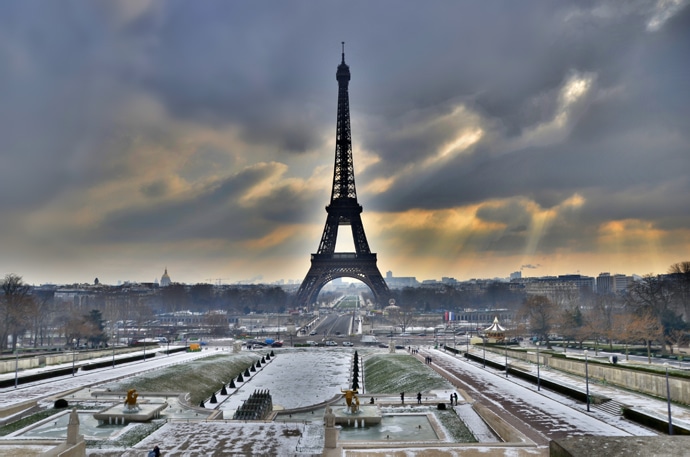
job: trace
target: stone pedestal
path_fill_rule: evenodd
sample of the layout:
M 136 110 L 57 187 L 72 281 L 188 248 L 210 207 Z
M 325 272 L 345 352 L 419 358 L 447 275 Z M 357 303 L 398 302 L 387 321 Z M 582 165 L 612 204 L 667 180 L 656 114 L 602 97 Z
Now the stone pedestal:
M 396 351 L 395 346 L 393 342 L 390 342 L 389 345 L 389 352 L 391 353 L 395 353 Z
M 325 434 L 325 442 L 324 447 L 332 449 L 337 447 L 338 435 L 339 430 L 335 427 L 336 421 L 336 417 L 331 407 L 329 405 L 326 409 L 324 416 Z
M 108 407 L 92 415 L 95 419 L 108 424 L 127 424 L 131 422 L 146 422 L 159 417 L 161 411 L 168 407 L 168 402 L 162 403 L 142 403 L 136 404 L 139 408 L 137 412 L 129 413 L 124 413 L 124 407 L 120 404 Z
M 333 427 L 325 427 L 325 440 L 324 447 L 329 449 L 333 449 L 337 447 L 338 438 L 339 434 L 339 428 Z

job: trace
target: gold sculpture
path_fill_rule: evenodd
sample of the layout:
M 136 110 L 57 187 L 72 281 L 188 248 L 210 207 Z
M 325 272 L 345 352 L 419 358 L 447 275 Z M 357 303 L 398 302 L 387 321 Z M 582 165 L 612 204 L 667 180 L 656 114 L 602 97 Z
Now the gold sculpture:
M 138 396 L 138 394 L 135 389 L 132 389 L 128 390 L 127 395 L 125 402 L 125 409 L 128 410 L 138 410 L 137 400 Z
M 351 413 L 355 413 L 359 411 L 359 406 L 360 404 L 359 399 L 356 394 L 358 393 L 356 389 L 353 390 L 349 389 L 345 390 L 341 389 L 341 391 L 345 396 L 347 406 Z M 354 399 L 354 404 L 353 402 Z

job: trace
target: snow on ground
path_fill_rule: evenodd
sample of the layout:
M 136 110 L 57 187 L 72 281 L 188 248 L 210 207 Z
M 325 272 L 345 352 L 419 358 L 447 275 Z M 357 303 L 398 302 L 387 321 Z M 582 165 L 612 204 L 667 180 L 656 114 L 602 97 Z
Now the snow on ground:
M 101 384 L 110 381 L 136 375 L 151 370 L 156 370 L 164 367 L 188 362 L 195 359 L 219 354 L 214 350 L 206 350 L 199 352 L 190 352 L 174 353 L 169 356 L 159 353 L 154 357 L 143 361 L 119 365 L 114 368 L 106 368 L 89 371 L 77 371 L 75 376 L 64 376 L 27 384 L 20 384 L 17 389 L 12 387 L 0 389 L 0 408 L 11 406 L 31 400 L 39 400 L 49 397 L 55 397 L 64 392 L 68 392 L 77 389 Z M 27 375 L 47 370 L 45 369 L 24 370 L 20 374 Z M 111 359 L 106 357 L 102 359 L 94 359 L 93 362 Z M 60 367 L 50 367 L 55 370 Z M 132 352 L 129 356 L 137 354 Z
M 504 403 L 509 401 L 518 404 L 522 414 L 530 418 L 531 422 L 543 425 L 545 429 L 551 430 L 552 432 L 563 431 L 569 434 L 609 436 L 623 436 L 631 434 L 594 418 L 574 408 L 570 405 L 566 405 L 513 381 L 513 377 L 506 378 L 500 375 L 494 376 L 487 376 L 487 370 L 473 364 L 467 363 L 459 365 L 463 371 L 482 385 L 482 391 L 469 392 L 471 397 L 490 396 L 503 398 L 502 402 L 492 402 L 498 407 L 504 410 Z M 440 352 L 433 357 L 437 366 L 442 363 L 462 364 L 459 360 Z M 506 410 L 505 414 L 509 414 Z
M 624 405 L 649 412 L 665 418 L 668 414 L 668 404 L 666 400 L 661 399 L 630 391 L 610 385 L 601 384 L 590 380 L 589 385 L 590 395 L 601 395 Z M 540 377 L 578 388 L 585 392 L 586 386 L 585 379 L 548 368 L 542 365 L 540 369 Z M 672 404 L 672 421 L 680 421 L 686 424 L 690 424 L 690 408 Z M 530 372 L 536 376 L 537 372 L 536 365 L 514 360 L 509 362 L 520 366 L 521 370 Z M 518 378 L 511 377 L 512 382 L 518 383 L 529 387 L 536 388 L 533 384 Z M 560 396 L 546 389 L 541 389 L 542 395 Z M 573 400 L 572 405 L 581 409 L 585 408 L 585 404 Z M 504 360 L 502 356 L 492 354 L 493 360 L 500 363 Z M 454 357 L 439 351 L 438 352 L 448 358 L 458 360 Z
M 325 350 L 297 349 L 274 351 L 275 355 L 258 373 L 253 375 L 225 400 L 218 408 L 224 411 L 224 417 L 228 419 L 255 390 L 270 390 L 274 407 L 279 406 L 286 409 L 302 408 L 329 400 L 340 394 L 343 387 L 347 389 L 351 363 L 354 351 L 334 348 Z
M 298 454 L 321 454 L 324 441 L 323 427 L 316 424 L 288 423 L 258 423 L 254 422 L 240 424 L 221 421 L 201 422 L 176 422 L 167 424 L 121 455 L 125 457 L 140 457 L 157 444 L 165 455 L 215 456 L 246 455 L 286 456 Z
M 284 455 L 319 454 L 323 448 L 323 427 L 320 422 L 270 423 L 243 423 L 220 421 L 171 421 L 121 456 L 139 456 L 155 445 L 159 445 L 166 455 L 248 455 L 255 454 Z M 255 373 L 219 406 L 224 410 L 226 419 L 254 390 L 268 389 L 273 397 L 274 404 L 287 408 L 296 408 L 323 402 L 338 394 L 346 386 L 353 349 L 329 348 L 273 350 L 277 356 Z M 537 393 L 534 385 L 513 377 L 507 379 L 499 373 L 436 350 L 430 351 L 436 363 L 463 369 L 486 387 L 479 391 L 469 392 L 475 399 L 490 393 L 510 396 L 511 400 L 522 405 L 534 419 L 554 428 L 566 428 L 569 434 L 607 435 L 611 436 L 631 434 L 635 435 L 654 434 L 646 430 L 599 411 L 584 412 L 584 405 L 544 389 Z M 150 360 L 92 372 L 80 372 L 74 377 L 69 376 L 46 383 L 0 390 L 0 406 L 6 406 L 32 399 L 39 399 L 72 389 L 101 384 L 116 378 L 131 376 L 147 370 L 153 370 L 176 363 L 186 363 L 195 358 L 218 354 L 212 347 L 199 353 L 182 353 L 169 356 L 159 355 Z M 590 391 L 611 397 L 622 403 L 666 415 L 666 402 L 605 386 L 590 384 Z M 409 448 L 405 450 L 394 451 L 382 445 L 380 449 L 362 450 L 362 455 L 461 455 L 450 449 Z M 542 377 L 584 388 L 584 380 L 542 369 Z M 690 418 L 688 409 L 673 405 L 674 418 Z M 519 455 L 544 455 L 538 448 L 522 448 Z M 89 449 L 88 456 L 106 455 L 107 450 Z M 494 445 L 484 443 L 484 448 L 490 456 Z M 504 447 L 494 455 L 508 455 L 509 449 Z M 350 450 L 346 455 L 356 455 L 358 451 Z

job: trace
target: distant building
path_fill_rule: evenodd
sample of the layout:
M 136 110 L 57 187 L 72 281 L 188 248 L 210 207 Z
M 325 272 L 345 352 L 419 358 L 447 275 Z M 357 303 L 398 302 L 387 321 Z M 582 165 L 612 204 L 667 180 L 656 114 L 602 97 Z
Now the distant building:
M 615 292 L 620 294 L 621 293 L 625 293 L 630 285 L 632 284 L 634 280 L 633 276 L 628 276 L 621 274 L 615 274 L 614 277 L 614 284 Z
M 601 272 L 597 278 L 596 285 L 597 289 L 597 293 L 605 295 L 606 294 L 612 294 L 616 292 L 615 287 L 615 280 L 614 276 L 611 276 L 609 272 Z
M 516 271 L 510 274 L 510 279 L 511 281 L 517 279 L 521 279 L 522 275 L 521 271 Z
M 167 267 L 166 267 L 163 275 L 161 278 L 160 283 L 160 287 L 166 287 L 170 285 L 171 284 L 171 280 L 169 276 L 167 271 Z
M 514 284 L 523 284 L 526 295 L 542 295 L 547 297 L 557 303 L 563 302 L 575 299 L 587 293 L 595 291 L 595 278 L 576 274 L 574 275 L 560 275 L 557 277 L 551 276 L 535 278 L 523 278 L 513 281 Z
M 394 277 L 392 271 L 387 271 L 386 274 L 385 281 L 390 289 L 398 289 L 406 287 L 418 287 L 419 283 L 415 277 Z

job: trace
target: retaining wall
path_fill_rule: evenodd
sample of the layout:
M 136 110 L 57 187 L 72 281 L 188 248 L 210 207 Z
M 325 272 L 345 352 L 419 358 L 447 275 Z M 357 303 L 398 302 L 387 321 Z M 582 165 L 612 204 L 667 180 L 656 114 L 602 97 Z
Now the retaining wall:
M 666 399 L 666 372 L 654 373 L 636 369 L 635 365 L 619 365 L 610 363 L 590 356 L 587 369 L 589 378 L 620 387 Z M 553 357 L 550 353 L 540 351 L 539 356 L 542 364 L 563 372 L 585 377 L 585 362 L 584 358 L 566 357 Z M 669 371 L 669 386 L 671 401 L 683 404 L 690 404 L 690 379 L 674 376 L 672 371 Z M 536 352 L 515 351 L 508 349 L 508 359 L 517 359 L 536 363 Z M 505 351 L 494 350 L 495 354 L 504 354 Z

